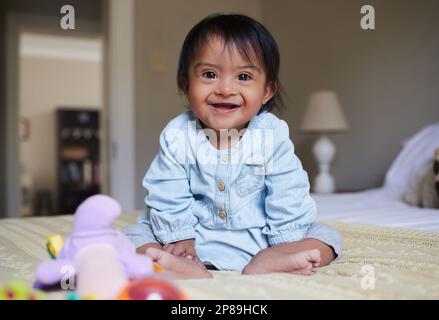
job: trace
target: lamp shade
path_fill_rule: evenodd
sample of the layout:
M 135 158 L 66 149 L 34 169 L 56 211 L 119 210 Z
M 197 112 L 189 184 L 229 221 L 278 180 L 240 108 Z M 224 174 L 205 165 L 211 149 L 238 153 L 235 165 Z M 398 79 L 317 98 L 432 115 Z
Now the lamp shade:
M 313 93 L 310 97 L 309 102 L 303 120 L 301 128 L 302 131 L 315 132 L 335 132 L 348 130 L 349 127 L 346 120 L 336 94 L 332 91 L 319 91 Z

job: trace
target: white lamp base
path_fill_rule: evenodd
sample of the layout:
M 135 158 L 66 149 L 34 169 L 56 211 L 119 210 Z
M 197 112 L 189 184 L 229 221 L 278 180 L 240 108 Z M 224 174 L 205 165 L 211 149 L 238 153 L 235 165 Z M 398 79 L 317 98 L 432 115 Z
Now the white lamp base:
M 330 173 L 330 167 L 336 151 L 335 146 L 331 140 L 324 135 L 320 135 L 322 136 L 314 143 L 313 152 L 318 163 L 319 168 L 319 172 L 315 179 L 313 188 L 315 193 L 333 193 L 335 190 L 335 183 L 334 179 Z

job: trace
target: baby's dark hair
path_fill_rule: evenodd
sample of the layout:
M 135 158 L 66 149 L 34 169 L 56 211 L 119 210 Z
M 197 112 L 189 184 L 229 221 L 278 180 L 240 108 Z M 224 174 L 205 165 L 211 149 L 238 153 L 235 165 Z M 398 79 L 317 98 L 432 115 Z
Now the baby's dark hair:
M 236 47 L 244 58 L 250 61 L 251 52 L 254 52 L 262 65 L 266 75 L 267 83 L 272 86 L 275 94 L 267 103 L 263 105 L 260 111 L 271 111 L 275 108 L 280 111 L 284 107 L 281 92 L 281 85 L 278 76 L 279 71 L 280 59 L 278 47 L 272 35 L 262 24 L 247 16 L 236 14 L 214 14 L 206 17 L 192 28 L 186 37 L 181 50 L 177 75 L 177 82 L 179 90 L 186 95 L 189 89 L 189 71 L 190 65 L 199 51 L 203 49 L 210 38 L 217 37 L 221 38 L 228 49 Z

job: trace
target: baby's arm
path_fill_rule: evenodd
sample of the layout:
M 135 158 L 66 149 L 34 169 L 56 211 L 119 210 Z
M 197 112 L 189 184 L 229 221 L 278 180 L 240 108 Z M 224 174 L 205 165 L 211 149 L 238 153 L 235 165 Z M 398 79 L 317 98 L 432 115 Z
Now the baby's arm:
M 274 134 L 274 145 L 272 158 L 270 158 L 265 180 L 267 195 L 265 201 L 266 216 L 267 226 L 263 229 L 263 233 L 267 235 L 270 247 L 282 243 L 302 240 L 305 236 L 309 227 L 315 221 L 316 209 L 315 204 L 309 193 L 309 183 L 308 176 L 300 161 L 294 152 L 294 147 L 292 142 L 289 137 L 289 130 L 287 124 L 281 120 L 275 129 Z
M 156 156 L 143 180 L 143 185 L 147 191 L 145 202 L 149 210 L 149 217 L 151 227 L 156 240 L 174 254 L 179 255 L 187 250 L 195 257 L 194 241 L 195 237 L 195 225 L 197 221 L 192 209 L 195 200 L 190 187 L 189 178 L 189 165 L 183 156 L 185 145 L 181 140 L 181 136 L 171 129 L 165 129 L 160 136 L 160 153 Z

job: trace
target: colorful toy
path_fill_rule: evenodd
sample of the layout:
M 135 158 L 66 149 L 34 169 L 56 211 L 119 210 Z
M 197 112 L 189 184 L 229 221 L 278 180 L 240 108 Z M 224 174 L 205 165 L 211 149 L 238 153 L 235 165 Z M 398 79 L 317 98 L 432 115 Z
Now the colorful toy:
M 132 282 L 121 291 L 118 298 L 120 300 L 186 300 L 187 298 L 179 289 L 170 283 L 166 281 L 162 280 L 158 278 L 147 278 L 149 279 L 137 280 Z
M 112 223 L 121 214 L 121 208 L 118 202 L 106 195 L 95 195 L 85 200 L 77 209 L 72 233 L 66 240 L 62 249 L 56 255 L 56 241 L 51 242 L 54 246 L 55 260 L 47 261 L 40 263 L 37 268 L 35 274 L 37 287 L 59 284 L 66 276 L 66 270 L 72 271 L 74 275 L 80 278 L 79 272 L 85 270 L 82 266 L 87 263 L 83 260 L 78 264 L 77 256 L 84 250 L 91 246 L 98 245 L 106 245 L 114 249 L 115 259 L 120 265 L 126 279 L 137 279 L 149 276 L 154 273 L 152 259 L 145 255 L 137 254 L 134 245 L 119 231 L 112 228 Z M 88 259 L 94 260 L 91 256 Z
M 160 273 L 165 271 L 163 267 L 158 264 L 159 263 L 154 262 L 153 265 L 154 272 L 159 273 Z
M 107 244 L 95 244 L 87 247 L 79 252 L 75 260 L 77 275 L 76 286 L 77 294 L 82 298 L 92 297 L 96 299 L 114 299 L 126 284 L 129 280 L 118 260 L 117 253 L 113 247 Z
M 32 289 L 27 282 L 19 280 L 13 280 L 7 284 L 4 288 L 0 286 L 0 300 L 47 300 L 45 295 L 42 291 Z
M 46 243 L 46 247 L 49 254 L 52 259 L 56 259 L 56 257 L 61 250 L 63 246 L 63 241 L 62 237 L 58 234 L 54 234 L 56 235 L 45 236 Z
M 79 295 L 75 292 L 74 291 L 72 292 L 67 292 L 66 296 L 66 300 L 80 300 L 80 299 Z

